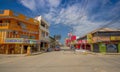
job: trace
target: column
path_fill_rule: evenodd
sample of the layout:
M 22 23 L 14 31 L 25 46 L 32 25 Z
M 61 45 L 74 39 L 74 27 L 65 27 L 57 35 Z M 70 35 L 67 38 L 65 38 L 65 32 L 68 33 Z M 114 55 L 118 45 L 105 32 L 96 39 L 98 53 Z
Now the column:
M 21 45 L 21 54 L 25 53 L 24 52 L 24 47 L 25 46 Z
M 93 51 L 93 44 L 90 44 L 91 48 L 92 53 Z
M 7 55 L 9 52 L 9 45 L 7 43 L 6 47 L 7 46 L 5 50 Z
M 38 48 L 38 51 L 40 51 L 40 45 L 38 43 L 38 47 L 37 45 Z

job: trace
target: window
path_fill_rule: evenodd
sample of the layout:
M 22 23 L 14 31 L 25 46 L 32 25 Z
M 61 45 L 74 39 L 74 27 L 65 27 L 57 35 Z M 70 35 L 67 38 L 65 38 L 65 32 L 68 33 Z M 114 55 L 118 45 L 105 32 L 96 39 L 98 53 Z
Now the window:
M 45 24 L 42 20 L 41 22 L 41 26 L 44 27 L 45 27 Z
M 5 23 L 10 23 L 10 20 L 6 20 Z
M 35 39 L 35 36 L 30 36 L 30 39 Z
M 48 33 L 46 33 L 47 38 L 48 37 Z
M 26 29 L 27 28 L 26 24 L 22 23 L 23 22 L 18 22 L 18 25 L 21 26 L 22 29 Z
M 0 20 L 0 24 L 1 23 L 4 21 Z
M 45 32 L 43 30 L 41 35 L 43 36 L 41 37 L 45 37 Z
M 5 22 L 4 24 L 2 20 L 0 20 L 0 26 L 7 26 L 7 24 Z

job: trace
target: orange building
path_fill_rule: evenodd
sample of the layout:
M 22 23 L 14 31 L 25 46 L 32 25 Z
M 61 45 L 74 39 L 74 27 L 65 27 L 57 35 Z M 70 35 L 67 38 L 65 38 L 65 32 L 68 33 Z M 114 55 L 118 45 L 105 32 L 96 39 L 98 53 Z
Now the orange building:
M 38 51 L 39 49 L 39 23 L 38 21 L 32 18 L 29 18 L 22 14 L 17 13 L 10 10 L 0 10 L 0 53 L 5 54 L 5 53 L 8 54 L 14 54 L 25 53 L 27 52 L 27 48 L 30 47 L 31 47 L 31 51 Z

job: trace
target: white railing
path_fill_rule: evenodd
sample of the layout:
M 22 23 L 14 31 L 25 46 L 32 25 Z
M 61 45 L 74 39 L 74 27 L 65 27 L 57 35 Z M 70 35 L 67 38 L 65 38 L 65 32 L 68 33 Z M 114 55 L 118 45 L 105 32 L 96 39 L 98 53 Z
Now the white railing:
M 47 41 L 49 42 L 50 41 L 49 37 L 40 37 L 40 40 Z
M 49 33 L 49 30 L 44 27 L 40 26 L 40 29 Z

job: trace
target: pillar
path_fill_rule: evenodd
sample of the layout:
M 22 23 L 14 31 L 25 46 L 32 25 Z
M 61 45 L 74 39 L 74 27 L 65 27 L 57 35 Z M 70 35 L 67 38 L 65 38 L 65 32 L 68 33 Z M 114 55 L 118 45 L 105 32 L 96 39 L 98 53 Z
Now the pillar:
M 10 53 L 9 52 L 9 45 L 7 43 L 7 46 L 5 50 L 6 54 Z
M 91 48 L 92 53 L 93 51 L 93 44 L 90 44 Z
M 45 43 L 43 41 L 43 47 L 42 47 L 44 51 L 45 49 Z
M 24 52 L 24 47 L 25 46 L 21 45 L 21 54 L 25 53 Z
M 40 51 L 40 45 L 38 43 L 38 51 Z

